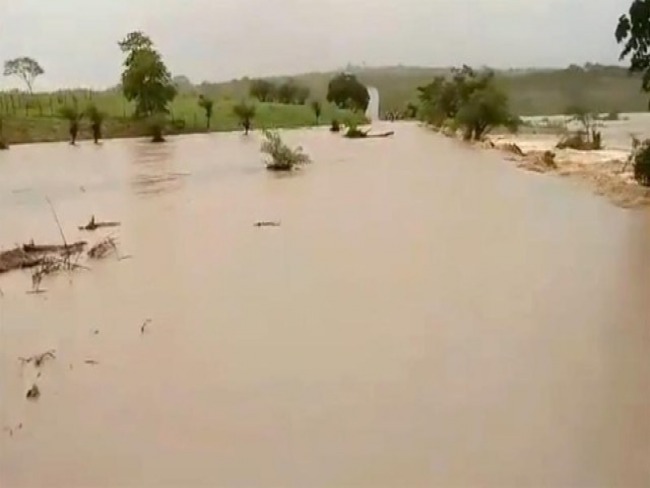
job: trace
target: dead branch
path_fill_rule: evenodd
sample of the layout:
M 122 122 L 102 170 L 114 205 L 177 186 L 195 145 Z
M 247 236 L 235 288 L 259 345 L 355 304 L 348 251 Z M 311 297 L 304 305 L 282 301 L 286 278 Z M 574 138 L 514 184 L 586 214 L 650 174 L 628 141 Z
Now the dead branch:
M 99 363 L 98 361 L 91 359 L 87 359 L 89 360 L 85 360 L 84 363 L 90 365 L 98 365 Z
M 64 245 L 67 250 L 68 247 L 67 242 L 62 228 L 55 210 L 49 198 L 50 197 L 46 197 L 46 201 L 47 201 L 50 207 L 54 217 L 56 223 L 59 229 Z
M 55 356 L 56 350 L 48 350 L 48 351 L 25 358 L 21 357 L 17 358 L 24 364 L 34 362 L 35 367 L 38 368 L 41 366 L 46 359 L 56 359 L 56 354 Z
M 87 253 L 90 258 L 95 259 L 101 259 L 108 256 L 112 252 L 116 253 L 119 258 L 119 253 L 117 247 L 115 239 L 112 237 L 106 237 L 91 248 Z
M 281 221 L 259 221 L 254 224 L 254 226 L 259 227 L 276 227 L 281 225 Z
M 144 334 L 146 327 L 153 321 L 150 319 L 146 319 L 143 323 L 141 327 L 141 334 Z

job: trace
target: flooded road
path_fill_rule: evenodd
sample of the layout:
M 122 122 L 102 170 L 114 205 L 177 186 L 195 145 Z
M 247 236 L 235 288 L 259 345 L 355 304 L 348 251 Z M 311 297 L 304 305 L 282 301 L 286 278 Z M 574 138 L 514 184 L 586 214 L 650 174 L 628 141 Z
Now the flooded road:
M 563 179 L 517 171 L 496 154 L 466 147 L 409 124 L 394 124 L 395 138 L 350 141 L 320 130 L 286 132 L 286 141 L 303 146 L 315 162 L 293 175 L 267 174 L 260 160 L 258 135 L 200 135 L 173 139 L 161 146 L 135 141 L 108 141 L 101 147 L 58 144 L 15 147 L 0 155 L 0 247 L 30 240 L 59 243 L 59 233 L 44 198 L 51 198 L 69 241 L 115 233 L 128 260 L 107 259 L 91 265 L 93 269 L 43 280 L 44 295 L 28 295 L 31 275 L 21 272 L 0 275 L 0 486 L 7 487 L 433 487 L 644 487 L 650 483 L 650 212 L 622 210 Z M 88 235 L 75 230 L 93 214 L 100 220 L 121 220 L 122 227 Z M 56 348 L 56 356 L 37 371 L 16 359 Z M 36 402 L 25 399 L 25 392 L 36 381 L 42 394 Z M 257 220 L 280 220 L 281 227 L 254 228 Z

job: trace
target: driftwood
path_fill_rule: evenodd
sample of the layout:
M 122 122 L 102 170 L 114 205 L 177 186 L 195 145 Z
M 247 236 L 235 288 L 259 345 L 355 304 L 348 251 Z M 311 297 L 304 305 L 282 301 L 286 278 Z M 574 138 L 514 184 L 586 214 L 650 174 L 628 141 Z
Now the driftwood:
M 281 225 L 281 221 L 259 221 L 254 224 L 255 227 L 276 227 Z
M 350 128 L 344 137 L 353 139 L 364 138 L 383 138 L 388 137 L 394 135 L 394 131 L 390 131 L 382 133 L 374 134 L 370 134 L 370 130 L 364 132 L 364 131 L 354 128 Z
M 56 350 L 48 350 L 48 351 L 25 358 L 21 357 L 17 358 L 24 364 L 27 364 L 33 362 L 36 368 L 40 367 L 46 359 L 54 359 L 56 358 L 55 354 Z
M 73 255 L 81 253 L 86 245 L 86 241 L 80 241 L 70 245 L 37 245 L 32 242 L 1 253 L 0 254 L 0 274 L 11 270 L 34 267 L 42 264 L 46 258 L 68 258 Z
M 82 231 L 92 231 L 96 230 L 100 228 L 113 227 L 121 226 L 120 222 L 113 222 L 109 221 L 105 222 L 96 222 L 94 214 L 90 219 L 89 223 L 84 226 L 79 226 L 78 229 Z

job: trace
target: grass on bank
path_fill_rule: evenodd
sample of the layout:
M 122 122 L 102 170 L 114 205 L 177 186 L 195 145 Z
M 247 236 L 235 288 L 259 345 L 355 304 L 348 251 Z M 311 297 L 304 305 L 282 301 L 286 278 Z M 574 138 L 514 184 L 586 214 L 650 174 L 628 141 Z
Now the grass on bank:
M 324 104 L 318 123 L 313 110 L 309 105 L 287 105 L 275 103 L 257 103 L 253 129 L 290 128 L 309 127 L 319 125 L 329 125 L 333 119 L 356 121 L 361 124 L 365 119 L 363 115 L 342 110 L 328 104 Z M 33 107 L 27 111 L 27 115 L 19 112 L 14 115 L 5 115 L 3 127 L 4 140 L 9 144 L 64 141 L 69 139 L 69 122 L 58 115 L 59 103 L 54 103 L 52 116 L 47 111 L 42 116 Z M 94 97 L 87 102 L 91 102 L 106 115 L 103 121 L 102 134 L 104 138 L 141 137 L 150 136 L 150 128 L 145 121 L 139 121 L 132 118 L 128 106 L 123 113 L 121 102 L 117 95 L 112 98 Z M 180 97 L 172 104 L 168 123 L 165 129 L 165 134 L 181 134 L 207 132 L 204 110 L 198 105 L 197 98 Z M 232 109 L 238 102 L 234 100 L 220 100 L 214 102 L 210 132 L 237 131 L 242 129 L 239 120 Z M 80 125 L 79 139 L 93 138 L 89 120 L 83 119 Z M 83 100 L 77 100 L 81 110 L 86 106 Z M 62 106 L 70 100 L 63 99 Z

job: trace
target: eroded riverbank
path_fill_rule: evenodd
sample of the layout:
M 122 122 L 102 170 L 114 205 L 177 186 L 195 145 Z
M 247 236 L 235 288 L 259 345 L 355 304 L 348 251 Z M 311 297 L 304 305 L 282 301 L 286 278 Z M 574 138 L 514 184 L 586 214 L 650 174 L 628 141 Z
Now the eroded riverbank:
M 69 242 L 89 237 L 77 227 L 91 216 L 122 222 L 114 231 L 128 260 L 106 259 L 83 271 L 55 276 L 42 283 L 47 293 L 28 296 L 31 280 L 27 271 L 0 275 L 0 405 L 3 430 L 0 434 L 0 470 L 3 486 L 349 486 L 642 486 L 649 477 L 650 334 L 650 218 L 647 212 L 626 212 L 556 179 L 510 169 L 499 152 L 463 146 L 411 124 L 394 124 L 394 138 L 351 141 L 323 130 L 287 131 L 286 142 L 304 147 L 315 163 L 294 174 L 281 176 L 265 172 L 257 138 L 231 134 L 173 138 L 159 147 L 138 141 L 114 141 L 101 147 L 54 145 L 14 147 L 0 163 L 0 244 L 4 249 L 28 241 L 58 243 L 60 236 L 43 196 L 51 198 Z M 57 352 L 38 369 L 17 359 L 52 350 Z M 29 402 L 25 394 L 36 381 L 41 397 Z M 278 227 L 256 227 L 258 221 L 282 222 Z

